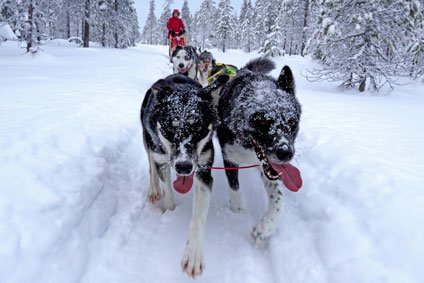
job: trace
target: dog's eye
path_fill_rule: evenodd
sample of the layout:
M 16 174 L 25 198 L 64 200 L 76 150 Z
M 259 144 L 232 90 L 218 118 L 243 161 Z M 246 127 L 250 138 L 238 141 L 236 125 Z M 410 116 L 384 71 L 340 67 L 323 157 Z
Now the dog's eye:
M 196 133 L 200 133 L 202 131 L 202 127 L 200 126 L 195 126 L 194 130 Z
M 293 128 L 294 127 L 295 127 L 297 123 L 295 119 L 293 118 L 289 119 L 288 122 L 289 126 Z
M 267 127 L 269 125 L 269 121 L 265 119 L 263 119 L 259 121 L 259 124 L 264 127 Z
M 185 56 L 184 60 L 185 59 L 187 61 L 188 61 L 192 58 L 189 56 Z

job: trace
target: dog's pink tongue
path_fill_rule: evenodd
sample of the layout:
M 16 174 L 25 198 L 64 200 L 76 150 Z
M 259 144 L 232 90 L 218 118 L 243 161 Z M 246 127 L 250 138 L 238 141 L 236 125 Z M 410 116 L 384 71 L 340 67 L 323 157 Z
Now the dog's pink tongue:
M 299 169 L 287 163 L 285 164 L 277 164 L 271 163 L 272 167 L 281 174 L 281 178 L 284 184 L 290 191 L 297 192 L 301 187 L 303 182 L 301 176 Z
M 193 174 L 186 176 L 177 175 L 177 179 L 173 182 L 174 188 L 176 191 L 182 194 L 185 194 L 189 192 L 190 191 L 193 184 L 193 182 L 194 172 Z

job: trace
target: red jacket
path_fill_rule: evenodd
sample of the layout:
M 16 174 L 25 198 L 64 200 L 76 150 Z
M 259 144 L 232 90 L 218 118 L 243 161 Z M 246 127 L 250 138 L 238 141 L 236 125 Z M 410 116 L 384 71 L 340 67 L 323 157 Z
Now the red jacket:
M 169 32 L 171 29 L 176 33 L 178 34 L 182 28 L 184 31 L 185 27 L 183 23 L 182 19 L 181 19 L 177 17 L 170 17 L 167 23 L 167 28 Z M 168 32 L 168 37 L 169 39 L 170 35 Z

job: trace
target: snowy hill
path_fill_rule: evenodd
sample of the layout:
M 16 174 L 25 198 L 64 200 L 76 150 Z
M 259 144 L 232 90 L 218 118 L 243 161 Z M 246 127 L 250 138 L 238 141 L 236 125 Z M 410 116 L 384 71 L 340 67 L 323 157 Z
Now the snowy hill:
M 0 46 L 0 181 L 0 281 L 9 283 L 98 282 L 192 282 L 180 269 L 192 207 L 192 195 L 176 195 L 176 211 L 163 213 L 159 207 L 145 203 L 149 182 L 147 157 L 143 148 L 139 112 L 140 104 L 147 89 L 158 79 L 171 73 L 167 55 L 167 47 L 145 46 L 124 50 L 78 48 L 72 45 L 55 42 L 42 47 L 45 52 L 33 59 L 14 43 L 6 42 Z M 297 148 L 296 166 L 302 171 L 304 186 L 297 194 L 285 190 L 285 210 L 276 233 L 266 247 L 255 247 L 250 236 L 251 229 L 267 207 L 265 194 L 258 175 L 254 170 L 245 170 L 241 175 L 245 211 L 235 215 L 228 208 L 229 191 L 223 172 L 214 172 L 215 180 L 207 223 L 204 250 L 206 269 L 199 282 L 280 282 L 295 283 L 422 282 L 424 254 L 424 197 L 420 172 L 424 171 L 423 129 L 424 84 L 417 82 L 398 88 L 388 96 L 359 95 L 355 92 L 341 92 L 333 85 L 326 83 L 309 83 L 299 74 L 314 64 L 310 59 L 295 56 L 275 59 L 278 67 L 273 76 L 287 63 L 294 71 L 299 99 L 304 108 Z M 213 50 L 218 61 L 241 66 L 256 55 L 232 50 L 224 54 Z M 222 165 L 221 156 L 217 153 L 216 165 Z

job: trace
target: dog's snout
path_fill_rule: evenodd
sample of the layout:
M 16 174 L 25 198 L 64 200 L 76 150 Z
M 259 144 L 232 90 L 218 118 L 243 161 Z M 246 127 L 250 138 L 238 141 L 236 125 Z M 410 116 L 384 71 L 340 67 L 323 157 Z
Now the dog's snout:
M 276 152 L 277 158 L 281 161 L 287 161 L 291 159 L 293 157 L 294 153 L 292 149 L 286 144 L 283 144 Z
M 191 173 L 193 168 L 193 164 L 190 162 L 184 161 L 186 162 L 179 162 L 175 164 L 175 169 L 177 173 L 177 174 L 182 175 L 187 175 Z
M 182 64 L 181 62 L 179 65 L 180 68 L 183 68 L 184 66 L 183 62 Z

